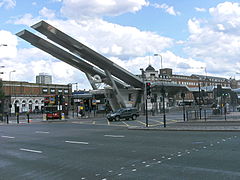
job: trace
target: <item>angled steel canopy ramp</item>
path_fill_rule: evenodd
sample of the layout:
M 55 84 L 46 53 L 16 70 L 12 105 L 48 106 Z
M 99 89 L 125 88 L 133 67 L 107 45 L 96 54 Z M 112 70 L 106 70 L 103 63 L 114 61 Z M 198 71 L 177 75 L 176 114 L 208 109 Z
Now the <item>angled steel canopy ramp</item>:
M 142 80 L 133 74 L 118 65 L 114 63 L 110 60 L 81 43 L 54 27 L 44 21 L 40 21 L 40 22 L 32 26 L 32 28 L 33 28 L 46 36 L 47 36 L 47 38 L 60 45 L 67 49 L 71 52 L 80 57 L 94 64 L 101 69 L 109 71 L 112 75 L 118 78 L 124 82 L 136 88 L 143 88 L 144 84 Z
M 32 33 L 26 30 L 24 30 L 16 34 L 18 36 L 32 44 L 34 46 L 50 54 L 56 58 L 61 60 L 70 65 L 92 76 L 97 75 L 99 75 L 103 80 L 107 78 L 106 73 L 101 70 L 93 66 L 79 58 L 68 52 L 47 41 Z M 122 82 L 115 78 L 113 78 L 117 86 L 121 88 L 126 87 L 126 84 Z M 104 83 L 108 84 L 110 83 L 106 82 Z

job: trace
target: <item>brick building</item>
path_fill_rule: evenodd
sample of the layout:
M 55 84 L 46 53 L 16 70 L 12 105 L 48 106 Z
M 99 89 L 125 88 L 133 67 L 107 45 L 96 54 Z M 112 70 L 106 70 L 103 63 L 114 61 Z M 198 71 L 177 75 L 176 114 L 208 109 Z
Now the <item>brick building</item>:
M 37 112 L 41 111 L 44 105 L 44 96 L 49 95 L 63 95 L 65 98 L 65 102 L 69 104 L 72 90 L 71 84 L 66 85 L 54 84 L 42 84 L 25 82 L 15 81 L 2 81 L 3 85 L 3 90 L 5 95 L 4 112 L 14 113 L 18 109 L 20 113 L 29 111 L 33 112 Z

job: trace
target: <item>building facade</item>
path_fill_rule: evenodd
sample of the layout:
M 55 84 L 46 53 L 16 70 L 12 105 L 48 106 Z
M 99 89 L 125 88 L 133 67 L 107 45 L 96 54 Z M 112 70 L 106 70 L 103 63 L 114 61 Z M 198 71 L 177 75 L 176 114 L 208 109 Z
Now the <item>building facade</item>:
M 40 73 L 37 77 L 36 75 L 36 83 L 39 84 L 52 84 L 52 76 L 44 73 Z
M 44 97 L 48 95 L 62 95 L 65 97 L 66 103 L 70 104 L 70 100 L 72 89 L 71 84 L 66 85 L 54 84 L 42 84 L 25 82 L 15 81 L 2 81 L 3 85 L 3 91 L 5 95 L 4 112 L 14 113 L 18 111 L 20 112 L 18 113 L 27 112 L 39 112 L 43 109 L 44 103 Z

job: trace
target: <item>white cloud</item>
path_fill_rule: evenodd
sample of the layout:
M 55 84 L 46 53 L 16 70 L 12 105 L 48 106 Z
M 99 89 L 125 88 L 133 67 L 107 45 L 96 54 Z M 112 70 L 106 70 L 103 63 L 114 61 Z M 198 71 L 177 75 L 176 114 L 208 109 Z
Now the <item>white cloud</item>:
M 49 19 L 53 19 L 55 17 L 55 13 L 54 10 L 49 9 L 45 7 L 43 7 L 39 12 L 40 15 Z
M 181 13 L 180 12 L 175 10 L 173 6 L 170 6 L 164 3 L 165 4 L 159 4 L 155 3 L 150 5 L 154 6 L 153 7 L 161 9 L 162 9 L 166 10 L 164 11 L 171 15 L 178 16 L 176 15 L 181 15 Z
M 38 17 L 36 17 L 34 18 L 32 14 L 26 13 L 28 14 L 25 14 L 21 17 L 18 19 L 13 19 L 8 21 L 8 23 L 11 23 L 19 25 L 25 25 L 30 26 L 40 21 L 42 18 Z
M 14 0 L 0 0 L 0 9 L 2 7 L 6 9 L 14 8 L 16 5 L 16 1 Z
M 219 4 L 215 7 L 209 9 L 209 11 L 211 18 L 207 20 L 205 19 L 196 19 L 196 18 L 188 20 L 188 24 L 190 35 L 187 43 L 186 52 L 191 56 L 200 59 L 207 64 L 207 70 L 221 74 L 228 73 L 232 73 L 238 71 L 240 67 L 238 63 L 240 55 L 240 3 L 225 2 Z
M 53 20 L 48 22 L 65 32 L 66 32 L 71 36 L 77 39 L 84 44 L 107 56 L 116 56 L 120 57 L 124 59 L 128 59 L 135 56 L 143 56 L 150 52 L 158 52 L 173 45 L 174 41 L 167 37 L 160 36 L 155 33 L 146 31 L 141 31 L 135 27 L 116 25 L 118 24 L 109 23 L 103 20 L 99 19 L 90 19 L 92 20 L 80 21 L 79 22 L 72 20 L 66 20 L 68 21 Z
M 194 18 L 195 19 L 192 19 L 188 20 L 188 28 L 190 33 L 193 34 L 198 34 L 202 32 L 202 30 L 200 26 L 200 21 Z
M 206 9 L 205 8 L 201 8 L 195 7 L 195 10 L 198 12 L 206 12 Z
M 3 58 L 7 58 L 7 59 L 16 57 L 17 53 L 17 40 L 16 36 L 11 33 L 11 32 L 3 30 L 0 30 L 0 60 L 5 59 Z
M 160 52 L 164 49 L 172 46 L 174 43 L 173 39 L 161 36 L 155 33 L 146 31 L 141 31 L 135 27 L 116 25 L 118 24 L 109 23 L 100 19 L 88 19 L 83 21 L 69 20 L 58 20 L 53 18 L 53 19 L 47 21 L 51 24 L 64 32 L 66 32 L 71 36 L 77 39 L 84 44 L 92 48 L 98 52 L 108 57 L 113 57 L 113 59 L 119 59 L 118 63 L 131 64 L 128 60 L 132 59 L 135 64 L 134 69 L 127 65 L 125 67 L 130 69 L 134 73 L 138 73 L 135 67 L 145 67 L 145 61 L 135 61 L 135 59 L 144 59 L 145 55 L 151 52 Z M 52 57 L 35 48 L 31 48 L 29 49 L 20 49 L 17 57 L 10 62 L 14 62 L 8 65 L 14 67 L 18 72 L 14 73 L 19 80 L 24 79 L 30 79 L 31 81 L 35 81 L 35 76 L 39 73 L 44 72 L 53 75 L 54 81 L 55 82 L 69 83 L 70 78 L 72 82 L 84 82 L 81 87 L 86 89 L 90 88 L 89 84 L 84 74 L 80 71 L 67 65 L 63 62 L 56 60 Z M 30 14 L 26 14 L 19 19 L 11 22 L 15 24 L 22 24 L 30 26 L 41 20 L 41 17 L 34 17 Z M 19 67 L 24 70 L 18 71 Z
M 212 15 L 214 22 L 217 23 L 222 24 L 225 28 L 225 30 L 229 33 L 234 32 L 232 33 L 238 32 L 240 36 L 240 3 L 237 3 L 225 2 L 219 4 L 215 7 L 209 9 L 210 16 L 211 15 Z
M 61 12 L 67 17 L 79 20 L 79 19 L 88 18 L 92 18 L 106 16 L 115 16 L 123 14 L 129 12 L 133 13 L 139 11 L 143 6 L 147 6 L 148 2 L 145 0 L 126 0 L 122 1 L 118 0 L 87 0 L 89 1 L 83 0 L 63 0 L 63 7 L 61 8 Z

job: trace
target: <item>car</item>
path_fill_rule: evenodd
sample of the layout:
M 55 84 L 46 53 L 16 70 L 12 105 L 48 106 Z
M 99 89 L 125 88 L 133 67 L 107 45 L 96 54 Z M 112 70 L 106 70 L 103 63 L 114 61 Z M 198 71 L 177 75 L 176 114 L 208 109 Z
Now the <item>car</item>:
M 114 121 L 112 120 L 119 121 L 121 119 L 125 119 L 127 120 L 131 118 L 132 120 L 136 120 L 139 115 L 139 111 L 135 108 L 123 108 L 119 109 L 114 112 L 107 114 L 107 119 L 110 121 Z

